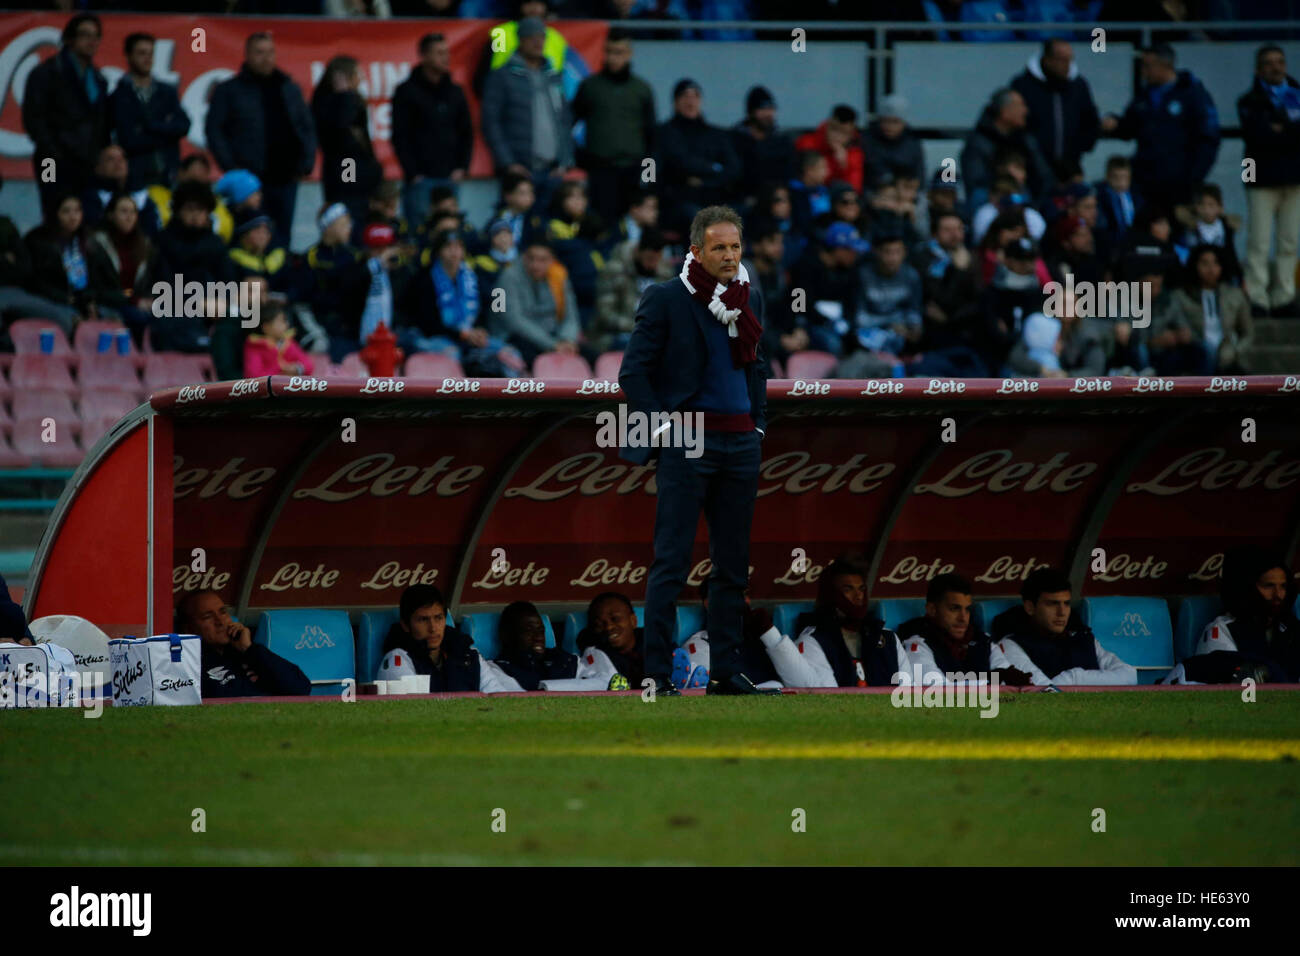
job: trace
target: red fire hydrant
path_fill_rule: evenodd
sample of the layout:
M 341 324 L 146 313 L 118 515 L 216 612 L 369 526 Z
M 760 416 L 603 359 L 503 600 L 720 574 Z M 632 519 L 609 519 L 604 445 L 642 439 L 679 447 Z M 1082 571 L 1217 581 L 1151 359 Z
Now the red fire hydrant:
M 396 338 L 385 323 L 381 322 L 368 338 L 366 345 L 359 354 L 362 361 L 366 366 L 371 376 L 378 377 L 391 377 L 395 375 L 397 368 L 404 356 L 403 350 L 396 346 Z

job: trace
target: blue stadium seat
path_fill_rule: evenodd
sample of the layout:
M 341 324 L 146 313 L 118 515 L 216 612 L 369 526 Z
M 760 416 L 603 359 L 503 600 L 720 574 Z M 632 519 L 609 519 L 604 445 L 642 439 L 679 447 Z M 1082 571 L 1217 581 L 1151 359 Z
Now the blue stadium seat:
M 1138 679 L 1140 684 L 1152 684 L 1174 666 L 1173 634 L 1167 604 L 1163 598 L 1114 596 L 1083 599 L 1080 615 L 1091 628 L 1096 638 L 1104 648 L 1138 669 Z
M 1175 659 L 1180 662 L 1194 654 L 1196 645 L 1206 625 L 1223 612 L 1221 597 L 1215 595 L 1184 597 L 1178 607 L 1174 633 Z
M 1020 598 L 1007 597 L 1005 598 L 990 598 L 975 602 L 972 617 L 972 621 L 981 632 L 988 634 L 994 618 L 1005 611 L 1013 607 L 1019 606 L 1023 603 Z
M 498 629 L 500 612 L 481 612 L 462 615 L 460 630 L 469 636 L 485 660 L 494 660 L 499 656 Z M 548 615 L 542 614 L 547 647 L 556 647 L 556 638 L 553 626 Z
M 361 612 L 357 631 L 356 652 L 356 668 L 358 682 L 373 682 L 379 664 L 383 656 L 383 646 L 390 628 L 398 619 L 399 611 L 396 607 L 388 610 Z M 452 617 L 448 614 L 447 625 L 452 626 Z
M 676 623 L 675 646 L 681 646 L 695 633 L 705 628 L 705 606 L 698 604 L 678 604 L 676 608 Z
M 773 622 L 780 633 L 793 639 L 797 638 L 797 634 L 792 633 L 795 623 L 800 615 L 814 609 L 814 602 L 802 602 L 798 603 L 788 603 L 779 605 L 773 609 Z
M 886 628 L 896 630 L 903 622 L 925 614 L 925 601 L 922 597 L 912 599 L 883 599 L 877 602 L 876 615 L 882 619 Z
M 576 637 L 587 624 L 587 616 L 586 611 L 577 611 L 566 614 L 561 647 L 571 653 L 577 654 Z M 644 627 L 644 606 L 633 606 L 638 627 Z
M 265 611 L 261 617 L 253 640 L 297 665 L 311 681 L 313 695 L 336 695 L 340 693 L 345 679 L 355 679 L 355 640 L 347 612 L 339 610 L 290 609 Z

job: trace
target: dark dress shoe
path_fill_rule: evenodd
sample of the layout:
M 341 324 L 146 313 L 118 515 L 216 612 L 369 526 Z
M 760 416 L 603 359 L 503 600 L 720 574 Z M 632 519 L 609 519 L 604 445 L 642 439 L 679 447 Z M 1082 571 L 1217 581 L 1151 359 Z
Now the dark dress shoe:
M 681 696 L 681 692 L 674 685 L 669 675 L 650 675 L 655 683 L 655 692 L 657 696 Z
M 737 673 L 721 681 L 710 680 L 706 693 L 710 695 L 781 695 L 781 690 L 777 688 L 758 688 L 745 673 Z

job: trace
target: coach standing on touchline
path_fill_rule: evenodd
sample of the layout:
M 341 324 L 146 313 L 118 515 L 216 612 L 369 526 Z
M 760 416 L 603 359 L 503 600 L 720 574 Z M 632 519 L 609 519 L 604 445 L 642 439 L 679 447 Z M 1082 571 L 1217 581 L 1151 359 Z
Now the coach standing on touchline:
M 766 382 L 769 372 L 761 347 L 763 305 L 742 264 L 742 218 L 728 206 L 709 206 L 695 215 L 690 230 L 690 249 L 678 278 L 648 287 L 641 300 L 618 378 L 632 410 L 646 415 L 702 412 L 704 428 L 702 454 L 689 459 L 681 441 L 671 442 L 671 432 L 660 437 L 666 448 L 624 447 L 619 457 L 641 465 L 658 453 L 654 559 L 646 587 L 644 672 L 655 680 L 657 694 L 678 695 L 670 680 L 676 600 L 685 584 L 701 508 L 708 524 L 712 569 L 708 587 L 707 627 L 711 658 L 709 694 L 763 694 L 742 671 L 740 652 L 751 529 L 766 418 Z

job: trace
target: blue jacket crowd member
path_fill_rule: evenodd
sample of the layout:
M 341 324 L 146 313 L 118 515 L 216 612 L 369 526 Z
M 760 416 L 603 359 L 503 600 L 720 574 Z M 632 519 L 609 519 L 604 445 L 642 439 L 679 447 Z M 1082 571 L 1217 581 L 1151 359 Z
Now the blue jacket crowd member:
M 1238 683 L 1247 676 L 1258 682 L 1300 683 L 1300 625 L 1293 610 L 1294 596 L 1290 583 L 1293 579 L 1290 570 L 1280 558 L 1253 549 L 1233 556 L 1225 565 L 1222 584 L 1225 612 L 1207 625 L 1198 642 L 1195 655 L 1183 662 L 1187 680 L 1205 683 Z
M 899 671 L 906 675 L 907 657 L 895 632 L 884 627 L 882 621 L 868 615 L 867 573 L 863 562 L 853 555 L 841 555 L 830 564 L 820 578 L 819 592 L 814 610 L 799 616 L 794 628 L 796 639 L 771 631 L 761 637 L 782 681 L 789 687 L 845 687 L 890 686 Z
M 993 645 L 990 656 L 990 667 L 1011 675 L 1007 683 L 1023 682 L 1022 673 L 1035 685 L 1130 685 L 1138 683 L 1136 669 L 1105 649 L 1071 608 L 1071 585 L 1064 572 L 1049 568 L 1039 568 L 1028 575 L 1021 590 L 1022 606 L 1007 610 L 993 620 L 991 630 Z
M 990 670 L 990 641 L 987 635 L 977 628 L 972 619 L 972 586 L 969 580 L 957 574 L 940 574 L 930 582 L 927 591 L 924 615 L 904 622 L 898 629 L 898 634 L 908 658 L 909 667 L 921 663 L 921 682 L 944 681 L 948 675 L 959 673 L 987 675 Z M 1028 683 L 1022 675 L 1019 682 Z
M 1205 180 L 1216 158 L 1220 141 L 1220 126 L 1215 104 L 1203 84 L 1187 70 L 1175 70 L 1175 53 L 1168 44 L 1158 44 L 1142 54 L 1142 87 L 1121 118 L 1107 117 L 1101 128 L 1121 138 L 1136 140 L 1137 150 L 1133 162 L 1133 182 L 1149 202 L 1171 208 L 1191 201 L 1193 189 Z
M 383 650 L 386 656 L 394 651 L 405 652 L 417 674 L 431 676 L 430 693 L 480 691 L 482 682 L 482 661 L 470 638 L 455 627 L 447 625 L 446 603 L 440 590 L 431 585 L 412 585 L 403 592 L 399 605 L 399 620 L 393 624 L 386 638 Z
M 655 423 L 674 412 L 691 413 L 690 422 L 702 421 L 702 434 L 662 430 L 638 447 L 622 447 L 620 457 L 641 465 L 658 453 L 654 556 L 646 590 L 645 669 L 662 695 L 679 695 L 671 680 L 676 601 L 685 584 L 701 510 L 708 522 L 712 568 L 707 614 L 711 657 L 710 693 L 762 693 L 744 673 L 740 656 L 744 591 L 747 586 L 751 530 L 766 419 L 767 360 L 761 347 L 763 306 L 742 263 L 741 216 L 726 206 L 709 206 L 697 213 L 690 226 L 690 251 L 677 278 L 648 288 L 637 310 L 637 320 L 621 365 L 619 382 L 633 411 Z
M 217 591 L 209 589 L 186 593 L 177 607 L 177 632 L 197 634 L 201 640 L 201 697 L 278 696 L 305 696 L 311 693 L 311 682 L 296 665 L 271 651 L 264 645 L 253 643 L 247 627 L 231 619 L 224 601 Z

